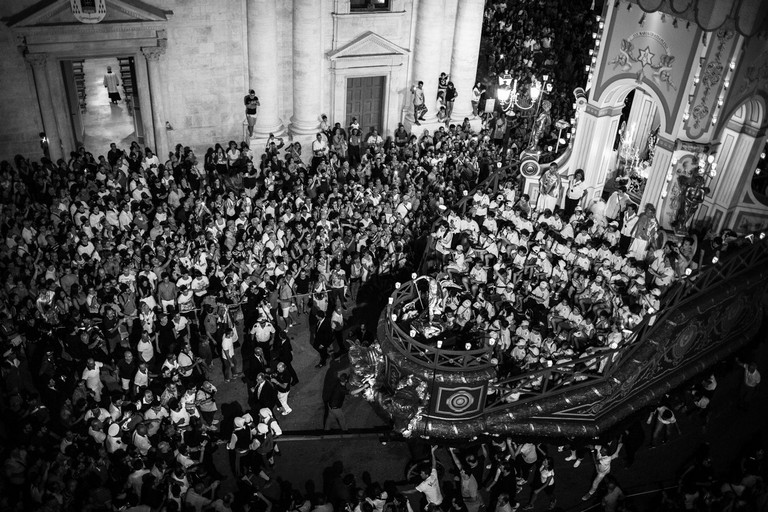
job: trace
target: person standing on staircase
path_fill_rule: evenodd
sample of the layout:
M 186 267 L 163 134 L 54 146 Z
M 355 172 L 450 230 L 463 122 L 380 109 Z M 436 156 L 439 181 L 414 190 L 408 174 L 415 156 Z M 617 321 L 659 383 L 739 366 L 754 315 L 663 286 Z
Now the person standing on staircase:
M 107 67 L 107 72 L 104 76 L 103 85 L 107 88 L 109 97 L 112 104 L 117 104 L 121 99 L 118 88 L 119 82 L 117 75 L 112 73 L 111 65 Z
M 256 123 L 260 102 L 253 89 L 249 89 L 249 94 L 244 97 L 245 112 L 248 125 L 248 130 L 249 138 L 253 137 L 253 131 Z

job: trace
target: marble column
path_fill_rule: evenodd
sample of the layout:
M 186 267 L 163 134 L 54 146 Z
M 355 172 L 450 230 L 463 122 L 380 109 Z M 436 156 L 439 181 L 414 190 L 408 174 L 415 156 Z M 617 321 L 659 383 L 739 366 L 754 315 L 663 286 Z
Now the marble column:
M 248 0 L 247 5 L 249 88 L 253 89 L 260 101 L 260 105 L 256 124 L 254 128 L 254 138 L 267 138 L 269 134 L 282 135 L 285 129 L 279 117 L 279 106 L 277 102 L 280 95 L 278 80 L 277 13 L 276 0 Z
M 455 100 L 451 120 L 455 123 L 461 123 L 465 117 L 472 117 L 472 108 L 471 104 L 472 90 L 475 83 L 481 38 L 485 0 L 461 0 L 458 5 L 452 51 L 450 75 L 458 94 Z
M 142 52 L 146 60 L 147 64 L 151 101 L 152 117 L 154 130 L 155 145 L 154 152 L 158 155 L 167 155 L 169 149 L 168 136 L 166 128 L 166 117 L 163 104 L 163 92 L 159 58 L 165 53 L 165 48 L 161 47 L 142 47 Z
M 25 58 L 32 66 L 35 83 L 42 121 L 44 130 L 49 140 L 49 149 L 51 158 L 54 162 L 65 155 L 63 148 L 59 131 L 54 112 L 54 105 L 52 100 L 50 84 L 46 65 L 48 58 L 47 54 L 39 53 L 27 54 Z
M 319 127 L 321 113 L 321 78 L 323 57 L 322 53 L 321 2 L 314 0 L 293 0 L 293 23 L 292 30 L 293 52 L 293 115 L 291 119 L 291 132 L 298 135 L 308 135 L 317 132 Z
M 445 0 L 419 0 L 415 32 L 414 54 L 413 58 L 410 87 L 422 80 L 425 101 L 428 111 L 425 116 L 425 123 L 435 122 L 437 113 L 435 109 L 438 81 L 440 73 L 440 58 L 443 27 L 434 21 L 443 19 L 443 15 Z M 408 118 L 413 119 L 412 98 L 409 94 L 408 100 L 409 110 Z M 454 40 L 460 40 L 457 33 Z

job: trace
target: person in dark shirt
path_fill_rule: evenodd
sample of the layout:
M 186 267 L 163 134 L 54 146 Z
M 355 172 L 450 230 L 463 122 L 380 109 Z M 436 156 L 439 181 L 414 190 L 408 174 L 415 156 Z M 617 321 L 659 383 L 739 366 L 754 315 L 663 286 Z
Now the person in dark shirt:
M 248 129 L 249 137 L 253 137 L 253 131 L 257 119 L 258 109 L 260 105 L 258 97 L 255 94 L 255 90 L 249 90 L 249 94 L 244 97 L 245 112 L 248 125 Z
M 293 350 L 289 336 L 282 330 L 277 333 L 275 341 L 275 351 L 277 362 L 285 364 L 286 374 L 290 377 L 289 381 L 291 386 L 295 386 L 299 381 L 298 375 L 292 365 L 293 357 Z
M 298 313 L 302 315 L 308 312 L 309 293 L 311 280 L 306 269 L 303 267 L 294 281 L 294 291 L 298 296 Z
M 348 391 L 346 386 L 348 381 L 348 374 L 341 374 L 336 381 L 331 387 L 327 394 L 326 404 L 328 412 L 324 427 L 325 430 L 331 430 L 334 420 L 344 432 L 348 431 L 348 427 L 346 421 L 343 410 L 343 406 L 344 400 Z
M 137 369 L 137 365 L 132 352 L 128 350 L 125 350 L 123 359 L 117 363 L 118 377 L 121 382 L 121 389 L 126 393 L 130 393 L 131 383 L 135 374 Z
M 515 470 L 509 461 L 504 461 L 497 469 L 494 477 L 492 481 L 486 488 L 490 493 L 490 499 L 488 503 L 495 504 L 501 494 L 508 494 L 511 502 L 515 501 L 517 486 Z

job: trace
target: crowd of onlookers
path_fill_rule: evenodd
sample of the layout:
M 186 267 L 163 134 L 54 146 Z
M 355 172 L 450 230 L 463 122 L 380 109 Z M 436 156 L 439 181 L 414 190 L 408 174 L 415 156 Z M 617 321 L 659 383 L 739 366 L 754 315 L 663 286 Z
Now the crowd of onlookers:
M 317 368 L 348 350 L 347 332 L 369 343 L 375 327 L 354 329 L 345 311 L 352 308 L 360 290 L 413 269 L 414 242 L 447 207 L 488 173 L 496 157 L 485 138 L 464 126 L 452 126 L 418 142 L 401 128 L 385 141 L 373 129 L 362 139 L 358 126 L 329 126 L 326 119 L 310 149 L 272 137 L 262 149 L 244 144 L 215 145 L 200 158 L 188 147 L 178 146 L 163 159 L 137 144 L 95 155 L 83 148 L 56 162 L 23 158 L 1 163 L 2 237 L 0 264 L 5 284 L 0 292 L 4 435 L 13 450 L 5 453 L 4 506 L 49 509 L 131 507 L 140 503 L 170 509 L 201 506 L 214 498 L 220 476 L 212 463 L 212 451 L 228 449 L 232 472 L 254 481 L 268 479 L 280 431 L 277 419 L 290 412 L 290 390 L 301 378 L 292 366 L 291 330 L 300 321 L 309 321 L 309 342 L 318 354 Z M 223 415 L 212 376 L 222 371 L 225 383 L 241 378 L 248 384 L 248 403 Z M 255 495 L 246 489 L 240 494 L 216 497 L 223 511 L 233 501 L 241 507 Z
M 487 53 L 489 79 L 495 83 L 498 76 L 508 73 L 513 80 L 517 80 L 519 90 L 524 91 L 528 89 L 534 75 L 540 83 L 544 75 L 548 75 L 551 91 L 544 91 L 541 101 L 548 100 L 551 104 L 551 124 L 562 118 L 567 122 L 573 117 L 574 89 L 585 86 L 587 79 L 586 67 L 592 64 L 589 51 L 595 46 L 592 34 L 598 31 L 597 15 L 601 13 L 587 0 L 581 0 L 565 3 L 552 0 L 532 2 L 524 0 L 490 2 L 486 8 L 483 29 L 483 43 Z M 527 145 L 534 117 L 516 109 L 514 118 L 509 118 L 509 137 L 522 149 Z M 557 144 L 548 137 L 542 140 L 546 147 Z

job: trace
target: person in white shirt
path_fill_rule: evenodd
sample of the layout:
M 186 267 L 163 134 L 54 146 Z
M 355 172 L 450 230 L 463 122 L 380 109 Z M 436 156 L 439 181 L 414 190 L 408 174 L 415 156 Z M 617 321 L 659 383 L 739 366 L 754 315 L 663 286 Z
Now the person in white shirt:
M 238 335 L 235 329 L 231 328 L 227 328 L 222 338 L 221 351 L 221 357 L 225 382 L 230 382 L 233 378 L 237 376 L 234 372 L 236 367 L 235 352 L 234 344 L 238 339 Z
M 152 445 L 148 437 L 147 432 L 147 427 L 143 424 L 139 424 L 136 429 L 132 435 L 132 442 L 133 444 L 141 455 L 142 456 L 146 456 L 152 447 Z
M 428 505 L 433 505 L 437 507 L 442 504 L 443 500 L 437 469 L 436 454 L 437 446 L 431 446 L 431 469 L 429 473 L 425 470 L 421 470 L 420 475 L 423 481 L 414 488 L 416 489 L 407 492 L 422 492 L 425 496 Z
M 586 501 L 590 499 L 597 489 L 601 481 L 610 473 L 612 461 L 618 457 L 620 451 L 623 446 L 623 442 L 620 441 L 615 451 L 609 455 L 607 446 L 596 445 L 593 452 L 597 473 L 590 489 L 585 496 L 582 497 L 582 501 Z
M 620 237 L 619 246 L 623 255 L 627 254 L 633 238 L 632 235 L 634 228 L 640 218 L 637 214 L 637 206 L 633 203 L 628 203 L 626 207 L 620 232 Z
M 584 172 L 582 169 L 577 169 L 571 179 L 566 193 L 565 206 L 563 210 L 563 218 L 570 218 L 579 202 L 587 195 L 587 189 L 585 181 Z
M 312 160 L 312 171 L 316 170 L 319 165 L 324 161 L 329 152 L 328 145 L 321 132 L 316 135 L 316 140 L 312 144 L 313 157 Z
M 104 387 L 104 385 L 101 379 L 101 368 L 105 366 L 103 363 L 95 361 L 93 358 L 89 358 L 86 363 L 86 367 L 83 371 L 81 377 L 85 382 L 87 388 L 94 393 L 94 397 L 97 402 L 101 402 L 101 393 Z

